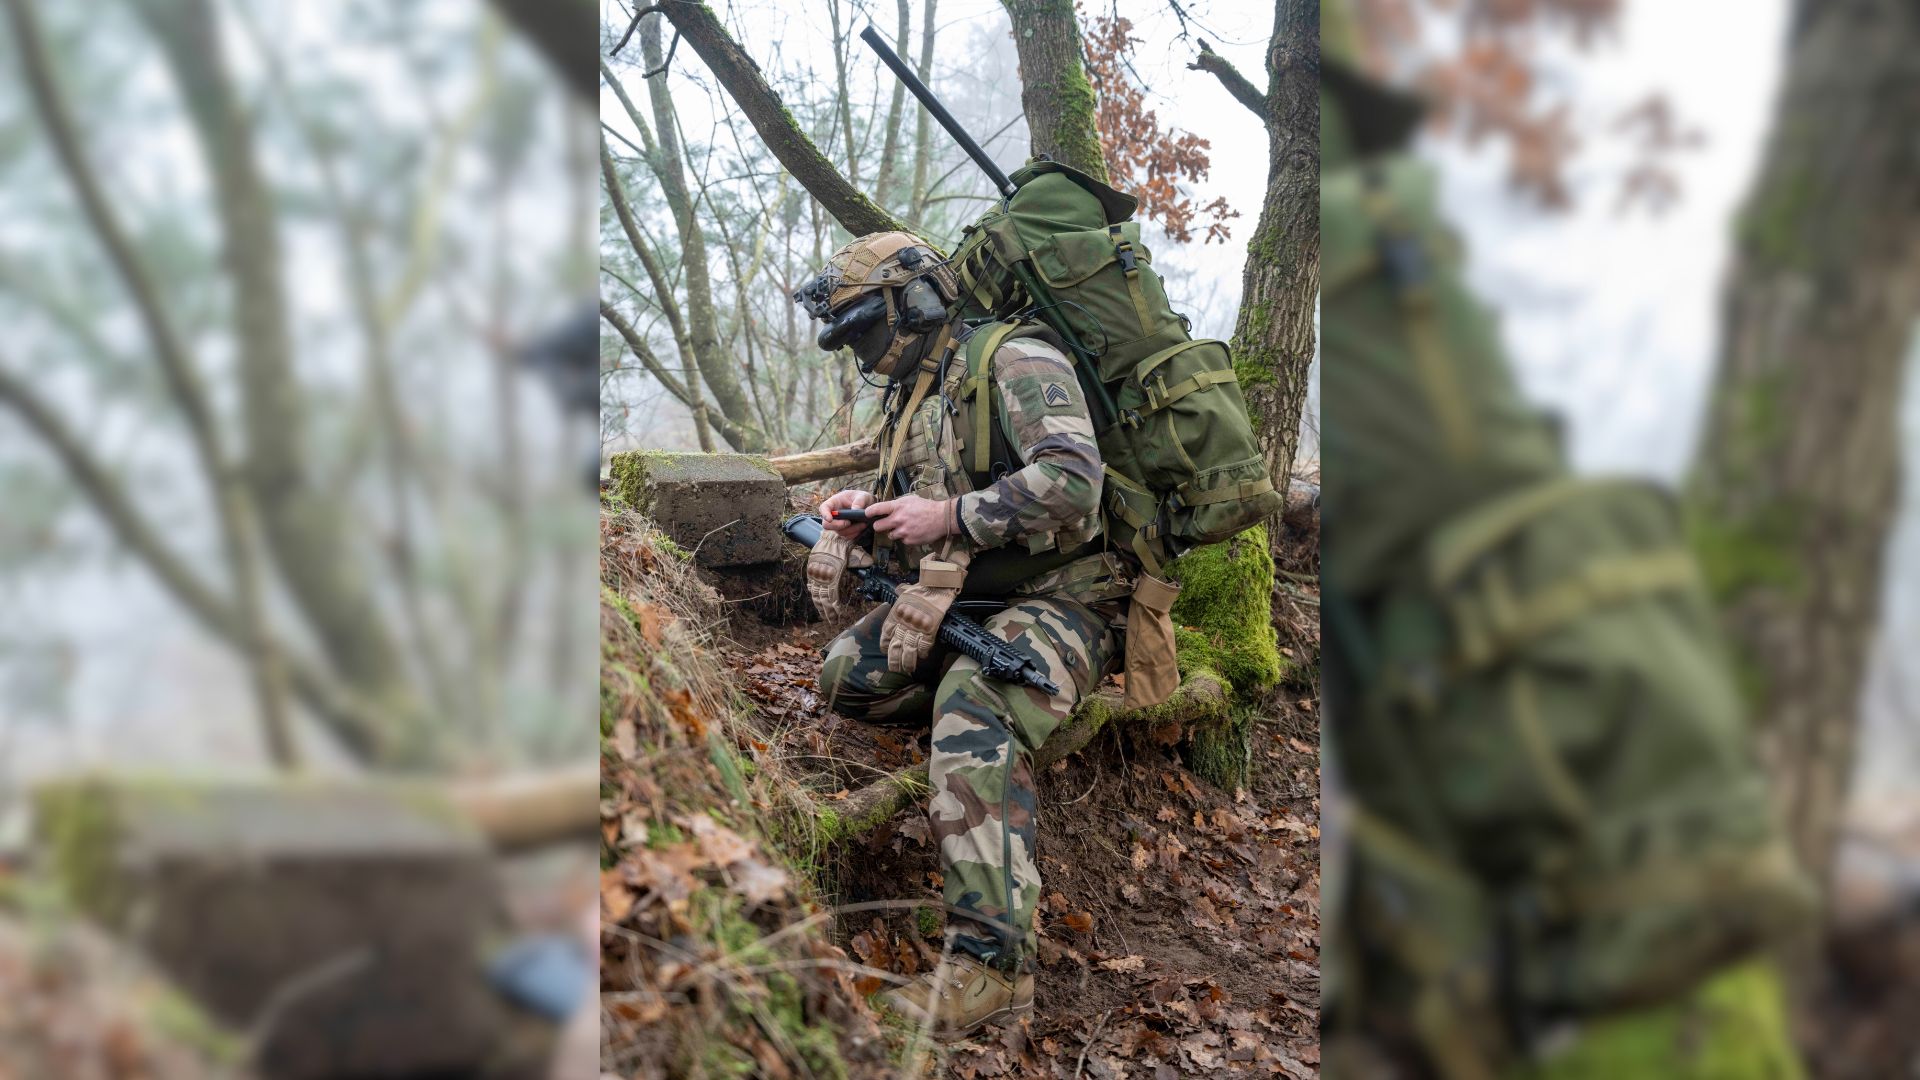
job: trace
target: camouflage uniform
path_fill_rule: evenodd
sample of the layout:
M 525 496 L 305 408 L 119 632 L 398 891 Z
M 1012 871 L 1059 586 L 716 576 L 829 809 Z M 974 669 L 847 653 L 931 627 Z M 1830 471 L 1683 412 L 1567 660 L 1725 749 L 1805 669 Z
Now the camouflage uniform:
M 1002 344 L 993 356 L 991 388 L 1007 445 L 1018 452 L 1017 467 L 977 491 L 962 461 L 963 433 L 953 419 L 964 366 L 954 361 L 936 374 L 936 389 L 903 422 L 907 431 L 898 463 L 910 492 L 935 500 L 957 499 L 961 533 L 947 541 L 970 558 L 968 596 L 983 582 L 1010 602 L 984 624 L 1033 658 L 1060 690 L 1057 695 L 986 679 L 972 659 L 938 649 L 910 674 L 891 673 L 878 639 L 890 607 L 880 606 L 837 637 L 826 650 L 821 682 L 837 711 L 855 719 L 906 727 L 932 722 L 930 819 L 945 873 L 944 900 L 963 915 L 951 929 L 956 948 L 1008 968 L 1033 949 L 1032 920 L 1041 885 L 1035 854 L 1036 801 L 1029 759 L 1118 658 L 1117 635 L 1132 582 L 1116 555 L 1098 549 L 1101 461 L 1082 393 L 1066 356 L 1041 338 L 1020 338 Z M 897 571 L 916 564 L 925 551 L 890 549 L 882 543 L 879 556 Z M 882 431 L 882 447 L 891 445 L 892 431 Z

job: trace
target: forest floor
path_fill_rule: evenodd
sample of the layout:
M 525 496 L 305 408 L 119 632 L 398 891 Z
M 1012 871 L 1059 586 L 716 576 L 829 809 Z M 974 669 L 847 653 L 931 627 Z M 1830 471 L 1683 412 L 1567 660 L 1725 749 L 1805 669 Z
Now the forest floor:
M 1254 727 L 1251 787 L 1227 794 L 1195 779 L 1174 751 L 1108 730 L 1087 748 L 1039 775 L 1039 860 L 1044 882 L 1036 929 L 1041 941 L 1034 1014 L 1016 1025 L 987 1029 L 947 1053 L 946 1072 L 954 1077 L 1271 1075 L 1306 1076 L 1317 1074 L 1319 904 L 1317 728 L 1314 699 L 1294 693 L 1273 696 Z M 866 726 L 826 711 L 813 682 L 831 627 L 798 627 L 735 662 L 770 726 L 771 744 L 828 806 L 873 776 L 925 760 L 928 733 Z M 940 866 L 921 799 L 835 856 L 827 871 L 836 903 L 904 899 L 940 903 Z M 943 928 L 936 907 L 913 907 L 841 919 L 835 941 L 871 967 L 908 977 L 937 964 Z
M 1034 1013 L 946 1046 L 929 1043 L 871 999 L 882 990 L 928 970 L 941 958 L 940 869 L 921 798 L 867 834 L 821 844 L 816 815 L 877 777 L 925 759 L 928 733 L 856 724 L 827 710 L 816 685 L 820 652 L 840 626 L 804 622 L 797 564 L 788 583 L 710 575 L 664 589 L 642 524 L 603 526 L 603 604 L 611 604 L 616 684 L 602 686 L 612 781 L 603 782 L 603 1016 L 608 1033 L 603 1068 L 622 1077 L 754 1075 L 1017 1077 L 1309 1076 L 1318 1074 L 1319 808 L 1316 619 L 1310 607 L 1286 604 L 1282 651 L 1301 654 L 1300 679 L 1264 699 L 1252 731 L 1253 765 L 1248 788 L 1221 792 L 1187 771 L 1177 749 L 1112 730 L 1039 775 L 1039 861 L 1043 876 Z M 681 703 L 658 706 L 631 689 L 666 682 L 693 688 Z M 1295 573 L 1309 578 L 1317 552 L 1303 551 Z M 807 1042 L 826 1027 L 836 1031 L 834 1048 Z M 734 703 L 725 722 L 710 707 L 730 694 Z M 798 1002 L 798 1023 L 771 1004 Z M 768 988 L 746 977 L 775 970 Z M 629 665 L 646 677 L 620 684 Z M 697 666 L 693 680 L 669 669 Z

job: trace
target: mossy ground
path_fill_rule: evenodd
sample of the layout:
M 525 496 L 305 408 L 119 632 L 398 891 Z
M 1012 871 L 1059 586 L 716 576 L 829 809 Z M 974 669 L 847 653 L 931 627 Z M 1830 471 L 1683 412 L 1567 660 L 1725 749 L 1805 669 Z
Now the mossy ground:
M 1547 1060 L 1510 1071 L 1508 1080 L 1612 1080 L 1619 1077 L 1684 1076 L 1692 1080 L 1741 1080 L 1760 1076 L 1790 1080 L 1806 1075 L 1791 1037 L 1779 975 L 1770 966 L 1759 961 L 1729 970 L 1712 979 L 1682 1001 L 1635 1012 L 1586 1026 L 1578 1038 Z

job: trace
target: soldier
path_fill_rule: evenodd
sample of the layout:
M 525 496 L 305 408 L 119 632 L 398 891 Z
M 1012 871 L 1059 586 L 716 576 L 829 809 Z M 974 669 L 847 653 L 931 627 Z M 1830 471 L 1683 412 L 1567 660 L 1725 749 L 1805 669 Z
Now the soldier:
M 1322 1027 L 1328 1076 L 1785 1078 L 1801 1075 L 1766 950 L 1808 921 L 1811 894 L 1774 820 L 1706 593 L 1668 497 L 1646 485 L 1571 477 L 1552 426 L 1520 396 L 1492 323 L 1462 284 L 1456 247 L 1434 207 L 1432 175 L 1408 150 L 1420 103 L 1359 73 L 1348 4 L 1322 0 L 1322 159 L 1323 495 L 1328 927 Z
M 1037 806 L 1029 758 L 1118 660 L 1118 632 L 1134 581 L 1122 562 L 1099 543 L 1102 464 L 1085 401 L 1070 362 L 1056 340 L 1035 326 L 1007 337 L 990 356 L 995 460 L 988 475 L 972 474 L 961 450 L 975 429 L 961 419 L 963 364 L 955 361 L 965 329 L 957 320 L 959 285 L 938 252 L 911 235 L 895 232 L 861 236 L 834 255 L 815 281 L 794 296 L 828 324 L 819 337 L 822 348 L 851 347 L 863 374 L 887 380 L 876 489 L 839 491 L 821 503 L 825 529 L 807 564 L 808 588 L 823 616 L 840 611 L 845 567 L 876 560 L 893 574 L 917 571 L 918 579 L 840 634 L 826 650 L 820 682 L 837 712 L 870 723 L 932 727 L 930 818 L 944 872 L 953 962 L 886 996 L 889 1005 L 949 1038 L 1032 1008 L 1033 916 L 1041 885 L 1035 854 Z M 961 592 L 1004 599 L 1007 608 L 983 621 L 987 628 L 1032 656 L 1059 694 L 988 680 L 974 660 L 947 651 L 934 640 L 939 623 Z M 871 555 L 858 544 L 868 526 L 832 520 L 833 511 L 864 508 L 875 533 Z

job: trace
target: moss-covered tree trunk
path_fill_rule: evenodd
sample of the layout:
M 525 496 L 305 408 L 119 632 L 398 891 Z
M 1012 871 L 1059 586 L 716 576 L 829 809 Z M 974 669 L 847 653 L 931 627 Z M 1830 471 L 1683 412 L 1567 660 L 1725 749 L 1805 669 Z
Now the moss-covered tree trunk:
M 1273 480 L 1284 489 L 1295 460 L 1313 358 L 1319 263 L 1319 7 L 1318 0 L 1278 0 L 1266 59 L 1267 90 L 1261 91 L 1206 45 L 1191 67 L 1214 74 L 1234 99 L 1251 111 L 1266 130 L 1269 166 L 1266 191 L 1243 271 L 1243 294 L 1233 340 L 1236 367 Z M 1273 528 L 1272 542 L 1281 543 L 1285 531 Z
M 903 229 L 904 225 L 850 183 L 804 132 L 763 77 L 757 64 L 749 57 L 705 4 L 683 0 L 670 0 L 659 7 L 725 89 L 780 163 L 852 235 Z
M 1081 58 L 1082 40 L 1072 0 L 1002 0 L 1012 22 L 1022 84 L 1022 107 L 1029 126 L 1032 154 L 1045 154 L 1104 182 L 1109 180 L 1095 117 L 1096 99 Z
M 1827 872 L 1853 761 L 1860 693 L 1878 618 L 1884 548 L 1897 498 L 1899 392 L 1920 306 L 1920 8 L 1911 0 L 1865 0 L 1844 6 L 1800 2 L 1773 133 L 1738 225 L 1734 265 L 1723 301 L 1721 350 L 1707 429 L 1691 490 L 1697 537 L 1755 700 L 1758 724 L 1797 847 L 1814 870 Z

